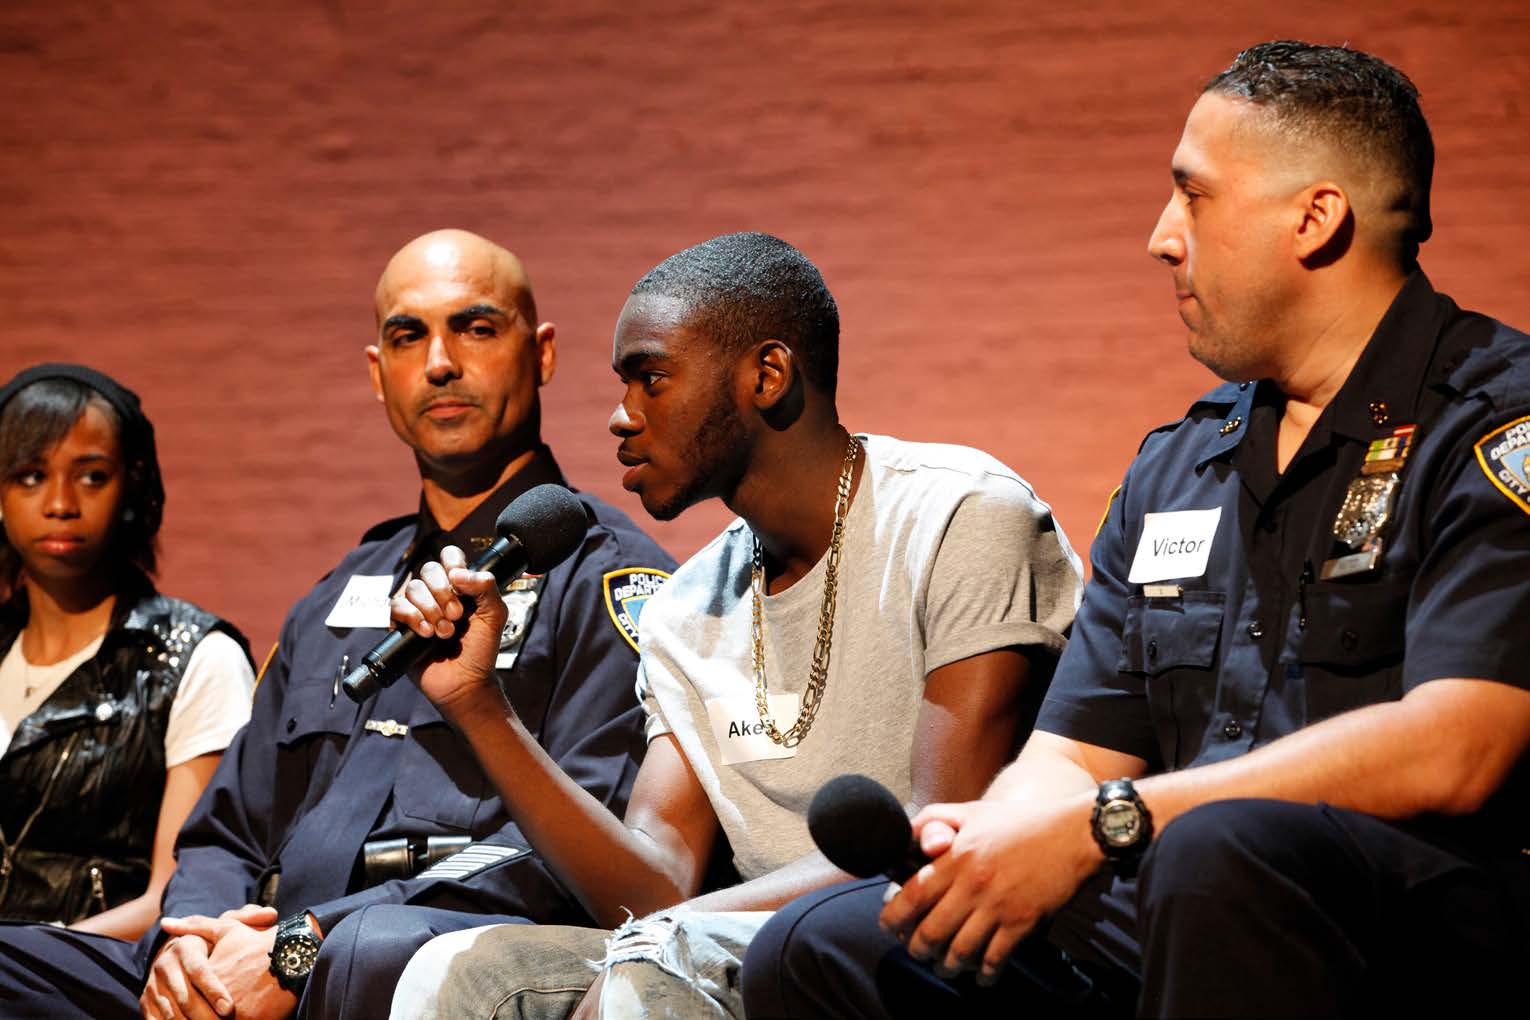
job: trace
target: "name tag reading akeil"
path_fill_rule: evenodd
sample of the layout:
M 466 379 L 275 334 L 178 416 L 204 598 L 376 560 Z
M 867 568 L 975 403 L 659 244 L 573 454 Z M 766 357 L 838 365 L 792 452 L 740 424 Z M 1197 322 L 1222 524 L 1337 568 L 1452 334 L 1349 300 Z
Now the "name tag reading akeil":
M 1141 584 L 1172 579 L 1204 576 L 1222 508 L 1209 509 L 1150 513 L 1144 515 L 1141 535 L 1128 578 L 1129 583 Z
M 392 591 L 392 577 L 388 575 L 352 575 L 325 621 L 326 626 L 336 628 L 388 628 L 390 624 L 390 602 Z
M 779 746 L 764 732 L 754 697 L 714 698 L 705 703 L 723 765 L 732 765 L 754 761 L 793 758 L 797 749 Z M 784 731 L 796 720 L 800 705 L 800 696 L 794 693 L 768 695 L 769 709 L 779 731 Z

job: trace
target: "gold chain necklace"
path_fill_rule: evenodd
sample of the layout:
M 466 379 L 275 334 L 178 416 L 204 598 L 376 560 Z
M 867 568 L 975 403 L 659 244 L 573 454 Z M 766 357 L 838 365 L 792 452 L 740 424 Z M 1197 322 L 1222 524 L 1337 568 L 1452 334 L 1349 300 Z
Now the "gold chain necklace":
M 790 748 L 796 747 L 808 733 L 818 709 L 825 686 L 830 659 L 837 588 L 837 577 L 855 462 L 860 448 L 853 434 L 849 441 L 838 483 L 833 526 L 827 561 L 818 629 L 808 681 L 797 720 L 784 734 L 779 731 L 769 711 L 763 635 L 763 601 L 765 581 L 761 546 L 757 535 L 753 539 L 752 600 L 752 636 L 757 710 L 766 735 L 776 744 Z

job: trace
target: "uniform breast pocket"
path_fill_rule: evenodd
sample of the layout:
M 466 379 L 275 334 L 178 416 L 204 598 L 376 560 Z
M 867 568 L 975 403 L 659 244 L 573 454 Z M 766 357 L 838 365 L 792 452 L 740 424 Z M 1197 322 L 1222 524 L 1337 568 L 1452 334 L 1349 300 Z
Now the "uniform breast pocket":
M 296 748 L 317 738 L 323 743 L 336 743 L 343 746 L 355 723 L 357 706 L 343 695 L 335 696 L 330 684 L 313 681 L 292 686 L 283 700 L 281 717 L 277 725 L 276 740 L 279 747 Z
M 1407 580 L 1384 582 L 1316 583 L 1306 587 L 1306 627 L 1298 632 L 1293 655 L 1303 672 L 1308 724 L 1351 709 L 1400 697 L 1407 608 L 1410 584 Z
M 412 723 L 394 787 L 397 806 L 405 815 L 456 831 L 472 832 L 477 815 L 484 809 L 487 782 L 468 749 L 445 722 Z
M 1189 590 L 1174 598 L 1129 597 L 1123 628 L 1122 655 L 1117 667 L 1122 673 L 1141 675 L 1165 765 L 1172 768 L 1180 766 L 1178 719 L 1194 726 L 1213 712 L 1216 685 L 1214 672 L 1226 602 L 1225 591 Z
M 333 778 L 356 721 L 357 708 L 343 693 L 334 697 L 331 683 L 314 680 L 290 687 L 283 700 L 281 716 L 277 719 L 275 737 L 277 749 L 272 787 L 281 794 L 277 798 L 278 810 L 300 813 L 319 799 Z

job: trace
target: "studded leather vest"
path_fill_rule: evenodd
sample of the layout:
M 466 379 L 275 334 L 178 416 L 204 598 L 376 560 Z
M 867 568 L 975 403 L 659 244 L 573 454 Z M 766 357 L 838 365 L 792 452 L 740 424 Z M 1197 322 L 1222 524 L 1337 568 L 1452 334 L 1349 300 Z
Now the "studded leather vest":
M 142 894 L 148 883 L 153 841 L 166 774 L 164 742 L 171 706 L 193 648 L 212 629 L 224 630 L 243 641 L 228 625 L 193 605 L 146 590 L 120 596 L 98 654 L 75 670 L 42 706 L 19 723 L 0 763 L 0 918 L 71 923 Z M 27 615 L 23 595 L 0 614 L 0 656 L 16 641 Z

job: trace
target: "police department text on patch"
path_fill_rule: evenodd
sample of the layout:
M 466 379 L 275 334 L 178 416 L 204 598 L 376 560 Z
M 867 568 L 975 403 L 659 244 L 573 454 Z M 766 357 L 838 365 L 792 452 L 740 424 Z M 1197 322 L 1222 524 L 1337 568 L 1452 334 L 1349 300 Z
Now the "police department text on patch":
M 1475 453 L 1479 464 L 1493 485 L 1523 511 L 1530 515 L 1530 416 L 1509 423 L 1483 436 L 1475 445 Z
M 634 650 L 638 649 L 639 623 L 642 607 L 651 596 L 657 592 L 670 575 L 666 572 L 650 568 L 625 568 L 604 574 L 602 584 L 606 606 L 612 620 Z

